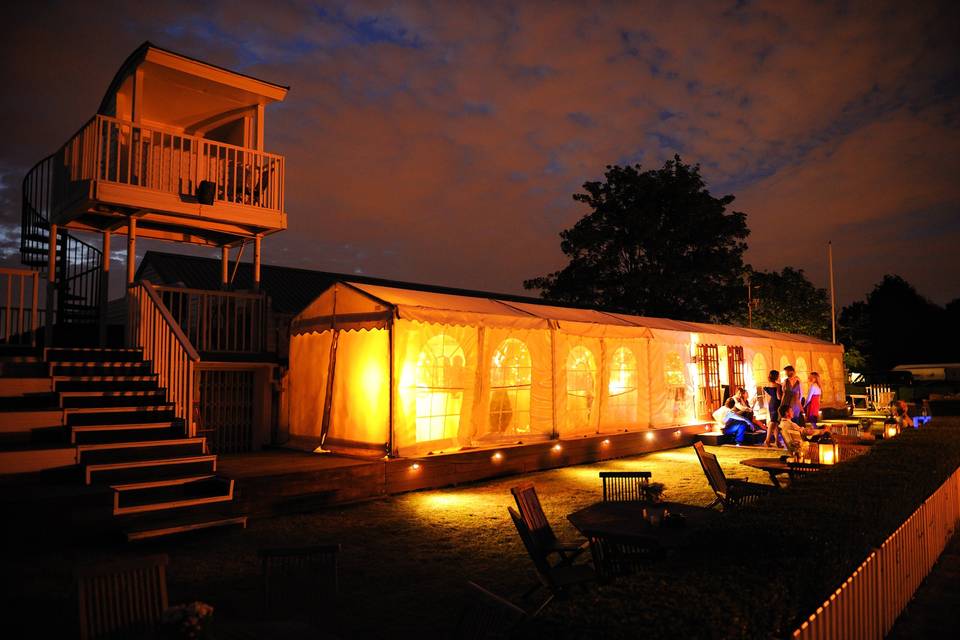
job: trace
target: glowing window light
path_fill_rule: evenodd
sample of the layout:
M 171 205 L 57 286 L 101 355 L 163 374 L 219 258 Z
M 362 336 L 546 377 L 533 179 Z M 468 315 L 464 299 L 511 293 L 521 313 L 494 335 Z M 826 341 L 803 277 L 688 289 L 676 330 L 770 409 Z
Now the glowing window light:
M 680 354 L 675 351 L 671 351 L 666 354 L 664 368 L 665 381 L 668 386 L 673 387 L 684 387 L 686 383 L 684 372 L 684 365 Z
M 530 414 L 532 371 L 532 360 L 528 349 L 522 341 L 515 338 L 508 338 L 502 342 L 491 359 L 490 379 L 491 389 L 489 413 L 489 421 L 491 432 L 499 434 L 521 434 L 530 433 Z
M 574 424 L 589 424 L 596 394 L 597 371 L 596 358 L 590 350 L 580 344 L 570 349 L 566 362 L 567 413 Z
M 637 358 L 632 350 L 626 347 L 620 347 L 614 351 L 610 361 L 610 377 L 608 383 L 609 409 L 612 419 L 617 422 L 631 424 L 636 422 L 637 416 L 638 395 L 637 391 L 638 383 Z
M 428 340 L 418 358 L 415 371 L 416 403 L 416 442 L 423 442 L 455 438 L 459 430 L 460 418 L 467 375 L 464 351 L 454 338 L 442 333 Z

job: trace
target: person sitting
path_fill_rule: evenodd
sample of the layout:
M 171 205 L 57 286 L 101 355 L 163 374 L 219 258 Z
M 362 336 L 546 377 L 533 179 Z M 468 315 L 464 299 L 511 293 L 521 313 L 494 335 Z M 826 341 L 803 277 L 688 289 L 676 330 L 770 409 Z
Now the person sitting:
M 894 403 L 894 416 L 898 429 L 901 431 L 907 428 L 914 428 L 915 425 L 913 419 L 908 414 L 908 407 L 906 402 L 902 400 L 899 400 Z
M 745 434 L 753 428 L 753 424 L 751 420 L 739 414 L 736 409 L 736 400 L 733 398 L 729 398 L 721 409 L 727 409 L 722 421 L 724 434 L 734 436 L 735 444 L 739 446 L 745 441 Z
M 739 387 L 737 390 L 737 394 L 734 398 L 734 411 L 742 417 L 750 421 L 752 426 L 751 430 L 755 432 L 765 430 L 764 425 L 755 419 L 752 403 L 749 398 L 749 394 L 745 388 Z

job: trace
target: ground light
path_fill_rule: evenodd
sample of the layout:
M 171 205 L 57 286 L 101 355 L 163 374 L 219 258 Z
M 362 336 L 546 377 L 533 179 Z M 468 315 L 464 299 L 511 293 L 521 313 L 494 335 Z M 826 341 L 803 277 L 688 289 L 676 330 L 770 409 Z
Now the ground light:
M 654 438 L 655 437 L 653 432 L 652 431 L 648 431 L 646 434 L 646 438 L 648 441 L 652 441 Z
M 409 467 L 411 471 L 418 471 L 421 467 L 420 463 L 415 462 L 414 463 L 409 466 L 411 467 Z
M 562 448 L 561 444 L 557 443 L 552 448 L 553 451 L 559 453 L 562 449 Z
M 611 442 L 610 441 L 609 439 L 605 439 L 602 441 L 602 445 L 607 446 L 609 446 Z
M 493 462 L 501 462 L 504 456 L 501 452 L 497 452 L 493 454 L 491 458 Z

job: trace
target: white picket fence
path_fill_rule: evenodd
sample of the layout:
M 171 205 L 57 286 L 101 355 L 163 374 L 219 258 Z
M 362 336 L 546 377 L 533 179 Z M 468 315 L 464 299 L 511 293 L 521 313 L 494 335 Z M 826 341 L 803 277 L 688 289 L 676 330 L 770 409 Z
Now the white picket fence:
M 792 638 L 805 640 L 850 639 L 882 639 L 889 631 L 923 580 L 927 576 L 953 534 L 960 519 L 960 469 L 957 469 L 879 548 L 874 550 L 854 572 L 793 634 Z

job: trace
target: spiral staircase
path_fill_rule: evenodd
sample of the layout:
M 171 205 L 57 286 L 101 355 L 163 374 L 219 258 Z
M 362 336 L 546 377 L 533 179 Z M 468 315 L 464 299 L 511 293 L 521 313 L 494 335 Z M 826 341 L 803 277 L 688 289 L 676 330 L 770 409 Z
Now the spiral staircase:
M 25 176 L 22 188 L 21 261 L 24 265 L 41 272 L 49 280 L 48 255 L 51 241 L 57 242 L 52 293 L 55 297 L 53 325 L 71 329 L 67 331 L 54 331 L 54 335 L 68 335 L 72 345 L 90 342 L 95 338 L 99 316 L 103 283 L 102 251 L 63 230 L 58 230 L 56 239 L 50 238 L 51 216 L 55 214 L 54 207 L 60 203 L 54 194 L 55 172 L 64 169 L 56 161 L 59 154 L 52 154 L 36 164 Z

